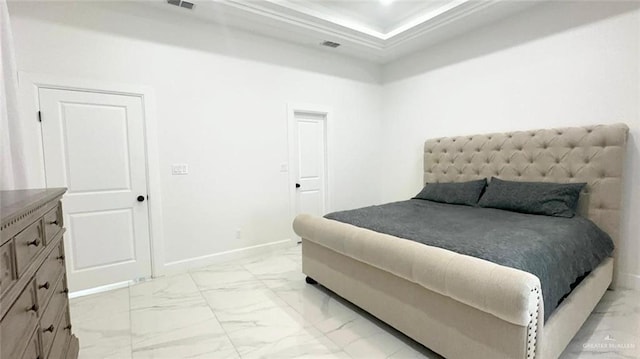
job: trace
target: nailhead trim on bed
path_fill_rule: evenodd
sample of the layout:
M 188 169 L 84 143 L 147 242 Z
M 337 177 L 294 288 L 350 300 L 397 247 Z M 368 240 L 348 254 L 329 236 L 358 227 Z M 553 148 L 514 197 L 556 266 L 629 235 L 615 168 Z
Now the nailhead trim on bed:
M 538 288 L 534 288 L 530 290 L 536 297 L 536 309 L 534 313 L 529 314 L 531 318 L 527 328 L 528 337 L 527 338 L 527 358 L 533 358 L 535 357 L 537 338 L 538 324 L 538 320 L 540 308 L 540 292 Z

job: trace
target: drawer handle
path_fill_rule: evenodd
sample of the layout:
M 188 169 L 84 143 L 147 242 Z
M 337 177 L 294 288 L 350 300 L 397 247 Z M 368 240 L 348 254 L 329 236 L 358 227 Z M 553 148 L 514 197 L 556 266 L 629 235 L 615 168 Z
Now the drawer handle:
M 53 332 L 55 328 L 54 325 L 51 325 L 47 328 L 43 329 L 43 332 Z
M 34 246 L 36 247 L 40 245 L 40 241 L 39 238 L 38 238 L 34 239 L 34 240 L 27 243 L 28 246 Z
M 68 325 L 65 327 L 63 328 L 66 330 L 71 330 L 72 326 L 70 323 L 69 325 Z
M 64 255 L 61 255 L 57 257 L 58 260 L 63 261 L 64 261 L 65 257 Z
M 60 293 L 63 294 L 68 294 L 69 291 L 68 288 L 63 289 Z
M 27 312 L 34 311 L 32 312 L 37 312 L 39 308 L 38 304 L 33 304 L 32 306 L 27 308 Z
M 58 220 L 56 220 L 48 222 L 49 225 L 58 225 Z
M 39 289 L 43 289 L 43 288 L 48 290 L 50 287 L 50 285 L 48 281 L 46 282 L 38 287 Z

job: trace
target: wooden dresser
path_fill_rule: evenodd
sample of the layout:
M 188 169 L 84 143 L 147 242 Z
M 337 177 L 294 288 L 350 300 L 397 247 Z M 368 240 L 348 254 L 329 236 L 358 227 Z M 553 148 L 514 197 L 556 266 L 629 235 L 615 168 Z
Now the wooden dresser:
M 0 359 L 76 359 L 78 355 L 79 341 L 72 333 L 69 312 L 68 291 L 66 281 L 65 258 L 62 239 L 64 234 L 62 208 L 60 200 L 66 189 L 38 189 L 0 192 Z

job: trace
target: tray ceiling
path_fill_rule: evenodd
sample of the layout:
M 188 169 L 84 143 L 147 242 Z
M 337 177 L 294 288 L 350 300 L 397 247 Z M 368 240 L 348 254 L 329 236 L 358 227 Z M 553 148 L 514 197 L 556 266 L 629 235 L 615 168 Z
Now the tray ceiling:
M 356 57 L 379 63 L 386 63 L 487 23 L 504 17 L 533 5 L 535 1 L 483 0 L 269 0 L 194 0 L 195 6 L 191 11 L 168 5 L 164 2 L 153 2 L 157 6 L 165 6 L 173 11 L 187 13 L 223 25 L 241 29 L 337 53 Z M 325 40 L 341 44 L 338 48 L 327 48 L 320 46 Z
M 449 0 L 427 1 L 405 0 L 384 0 L 380 1 L 372 0 L 313 1 L 280 1 L 266 0 L 269 2 L 284 7 L 330 22 L 383 39 L 387 39 L 461 4 L 469 0 Z

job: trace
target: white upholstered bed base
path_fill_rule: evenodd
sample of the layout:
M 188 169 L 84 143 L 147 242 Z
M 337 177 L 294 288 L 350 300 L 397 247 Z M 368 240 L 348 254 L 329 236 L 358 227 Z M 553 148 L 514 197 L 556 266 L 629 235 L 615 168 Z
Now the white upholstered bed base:
M 554 312 L 547 323 L 539 326 L 531 332 L 527 326 L 516 325 L 448 297 L 429 290 L 420 285 L 398 277 L 388 272 L 348 257 L 303 238 L 303 272 L 329 289 L 362 308 L 428 348 L 447 358 L 476 358 L 480 359 L 519 358 L 557 358 L 580 328 L 610 284 L 613 265 L 613 258 L 608 259 L 589 275 Z M 536 343 L 528 343 L 536 337 Z
M 326 219 L 302 214 L 294 219 L 294 230 L 302 238 L 303 272 L 323 285 L 436 352 L 448 358 L 557 358 L 579 329 L 612 282 L 615 273 L 614 258 L 607 259 L 579 284 L 544 323 L 544 311 L 539 279 L 532 274 L 465 255 Z M 512 180 L 566 182 L 586 182 L 588 195 L 581 199 L 581 212 L 610 234 L 616 245 L 619 240 L 619 227 L 622 167 L 628 130 L 627 126 L 620 124 L 458 137 L 428 140 L 425 145 L 425 182 L 464 181 L 494 176 Z

